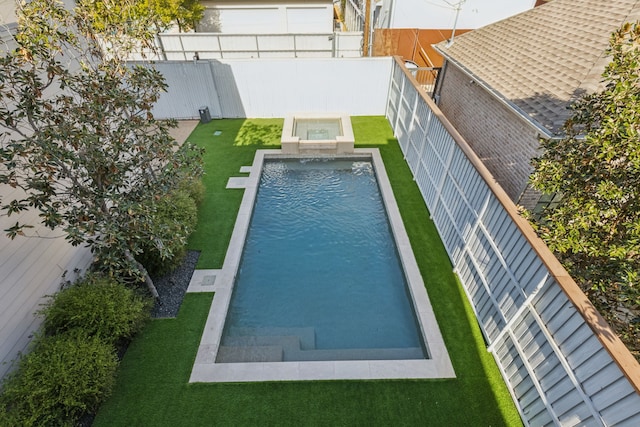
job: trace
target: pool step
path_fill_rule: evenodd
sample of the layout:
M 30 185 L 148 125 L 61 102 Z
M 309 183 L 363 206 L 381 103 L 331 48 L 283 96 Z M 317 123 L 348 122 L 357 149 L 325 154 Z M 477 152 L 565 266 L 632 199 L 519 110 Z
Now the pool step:
M 300 343 L 299 347 L 304 350 L 310 349 L 315 349 L 315 329 L 312 327 L 289 328 L 281 327 L 257 328 L 239 327 L 232 327 L 224 339 L 224 343 L 226 346 L 226 339 L 234 337 L 245 337 L 249 336 L 258 337 L 297 337 Z
M 280 346 L 253 346 L 249 347 L 243 346 L 220 346 L 216 359 L 216 363 L 233 363 L 268 362 L 279 362 L 283 361 L 283 348 Z
M 287 352 L 293 352 L 300 351 L 300 338 L 296 336 L 280 336 L 273 335 L 269 336 L 226 336 L 219 350 L 216 362 L 221 363 L 275 362 L 284 360 L 284 354 Z
M 373 348 L 345 349 L 315 349 L 315 329 L 311 327 L 301 328 L 247 328 L 233 327 L 224 337 L 216 361 L 220 363 L 236 363 L 290 361 L 362 360 L 405 360 L 424 359 L 425 355 L 422 349 L 418 347 L 410 348 Z
M 284 361 L 327 361 L 350 360 L 404 360 L 425 359 L 424 353 L 421 348 L 365 348 L 361 349 L 325 349 L 305 350 L 285 349 L 283 356 Z

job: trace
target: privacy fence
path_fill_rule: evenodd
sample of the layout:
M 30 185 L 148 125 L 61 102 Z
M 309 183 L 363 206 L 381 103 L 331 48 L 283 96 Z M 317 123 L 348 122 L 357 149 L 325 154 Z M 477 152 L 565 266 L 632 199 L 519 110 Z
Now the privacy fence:
M 363 33 L 357 32 L 338 32 L 319 34 L 315 33 L 259 34 L 192 33 L 162 33 L 157 36 L 155 42 L 155 51 L 144 50 L 130 55 L 130 60 L 143 60 L 147 59 L 177 61 L 193 60 L 195 58 L 203 59 L 274 58 L 352 58 L 362 56 Z
M 387 99 L 387 89 L 393 62 L 388 58 L 361 58 L 345 59 L 331 58 L 263 59 L 258 60 L 242 59 L 188 61 L 162 61 L 152 65 L 164 75 L 170 91 L 162 95 L 153 112 L 157 118 L 198 119 L 200 107 L 209 107 L 211 118 L 276 117 L 280 118 L 296 113 L 330 112 L 337 113 L 343 112 L 352 115 L 384 115 Z
M 637 363 L 531 228 L 517 213 L 515 207 L 461 137 L 421 89 L 418 83 L 397 60 L 393 68 L 386 113 L 456 271 L 470 300 L 486 340 L 518 407 L 524 423 L 532 426 L 553 425 L 640 425 L 640 375 Z

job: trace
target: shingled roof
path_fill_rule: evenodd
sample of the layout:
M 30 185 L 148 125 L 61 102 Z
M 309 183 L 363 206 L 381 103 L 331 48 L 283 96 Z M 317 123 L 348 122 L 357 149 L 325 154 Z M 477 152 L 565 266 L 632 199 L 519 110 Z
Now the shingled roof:
M 449 47 L 445 41 L 435 47 L 449 61 L 456 65 L 503 100 L 549 135 L 558 134 L 570 113 L 569 105 L 582 95 L 597 90 L 601 83 L 601 74 L 609 61 L 606 55 L 610 35 L 625 22 L 634 22 L 640 19 L 640 0 L 554 0 L 546 4 L 498 22 L 456 37 Z

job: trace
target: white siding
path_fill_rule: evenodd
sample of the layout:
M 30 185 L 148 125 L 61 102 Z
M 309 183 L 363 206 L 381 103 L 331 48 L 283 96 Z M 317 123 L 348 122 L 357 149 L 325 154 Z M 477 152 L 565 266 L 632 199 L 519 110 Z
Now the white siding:
M 460 0 L 445 1 L 441 0 L 428 1 L 420 0 L 383 0 L 392 2 L 389 28 L 414 28 L 437 29 L 449 29 L 453 28 L 456 16 L 455 5 L 460 4 Z M 534 6 L 536 0 L 466 0 L 461 7 L 456 27 L 460 29 L 475 29 L 506 18 L 530 9 Z
M 61 232 L 40 227 L 29 231 L 30 236 L 37 234 L 43 237 L 17 237 L 13 240 L 8 239 L 3 231 L 0 235 L 0 378 L 11 368 L 11 361 L 15 359 L 20 352 L 24 351 L 34 332 L 40 325 L 40 319 L 35 316 L 35 312 L 40 309 L 40 304 L 44 301 L 43 296 L 51 294 L 58 290 L 63 279 L 63 274 L 67 272 L 67 279 L 74 279 L 74 269 L 85 269 L 91 261 L 90 251 L 82 247 L 73 247 L 60 237 Z M 0 228 L 4 230 L 17 221 L 18 217 L 0 217 Z M 27 213 L 20 217 L 21 222 L 38 221 L 37 214 Z M 0 186 L 0 195 L 4 199 L 13 190 L 7 186 Z
M 294 2 L 255 4 L 243 4 L 244 2 L 239 1 L 224 4 L 213 2 L 203 2 L 206 8 L 203 19 L 198 28 L 198 32 L 209 32 L 231 34 L 279 34 L 303 32 L 308 33 L 331 33 L 333 29 L 333 6 L 331 2 Z

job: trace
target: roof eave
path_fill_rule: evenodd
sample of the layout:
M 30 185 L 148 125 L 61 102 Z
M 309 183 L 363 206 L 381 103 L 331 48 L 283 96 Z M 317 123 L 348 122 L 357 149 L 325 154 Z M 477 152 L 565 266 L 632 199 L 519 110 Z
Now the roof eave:
M 558 138 L 562 136 L 554 133 L 548 129 L 515 104 L 493 88 L 461 63 L 455 60 L 446 50 L 441 48 L 440 43 L 432 45 L 433 48 L 445 58 L 445 60 L 451 63 L 472 79 L 475 83 L 479 85 L 495 98 L 501 103 L 513 111 L 525 121 L 529 125 L 539 132 L 545 139 Z

